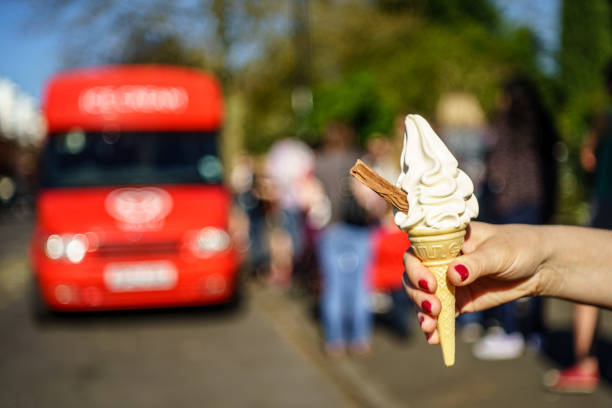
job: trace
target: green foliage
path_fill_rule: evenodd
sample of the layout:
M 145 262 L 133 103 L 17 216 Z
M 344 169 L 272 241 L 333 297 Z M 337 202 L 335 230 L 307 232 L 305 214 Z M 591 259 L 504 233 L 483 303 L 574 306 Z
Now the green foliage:
M 206 65 L 203 53 L 199 50 L 187 46 L 176 35 L 161 35 L 144 31 L 134 31 L 128 38 L 124 47 L 121 49 L 116 61 L 120 63 L 150 63 L 179 65 L 196 68 L 200 68 Z
M 414 0 L 410 1 L 400 0 L 377 0 L 375 3 L 379 9 L 388 12 L 395 13 L 399 11 L 407 11 L 415 14 L 419 14 L 429 21 L 436 23 L 454 25 L 467 22 L 475 23 L 491 29 L 496 29 L 500 24 L 501 19 L 493 3 L 487 0 Z
M 559 62 L 561 73 L 560 79 L 567 98 L 571 98 L 579 94 L 592 91 L 601 87 L 602 81 L 601 71 L 612 54 L 612 40 L 610 28 L 610 12 L 607 0 L 591 0 L 587 2 L 567 1 L 563 1 L 562 16 L 561 48 L 559 56 Z
M 590 120 L 593 114 L 601 110 L 606 102 L 603 92 L 604 85 L 603 76 L 603 68 L 612 55 L 612 33 L 610 25 L 610 12 L 607 0 L 594 0 L 587 2 L 563 1 L 561 47 L 559 55 L 560 77 L 560 86 L 563 98 L 562 109 L 559 122 L 566 141 L 572 150 L 578 150 L 581 140 L 589 125 Z
M 245 148 L 261 153 L 277 138 L 298 135 L 315 144 L 322 127 L 330 120 L 341 119 L 354 125 L 362 140 L 374 132 L 389 132 L 393 117 L 401 112 L 417 111 L 433 119 L 434 109 L 441 92 L 463 90 L 475 93 L 489 111 L 494 105 L 497 85 L 504 76 L 515 70 L 534 72 L 537 47 L 529 30 L 506 28 L 490 0 L 368 0 L 279 2 L 275 0 L 210 0 L 190 2 L 167 2 L 163 0 L 134 0 L 129 7 L 120 6 L 109 0 L 103 0 L 78 8 L 76 14 L 69 11 L 76 0 L 53 2 L 43 7 L 57 21 L 62 14 L 71 38 L 83 39 L 73 50 L 73 55 L 100 59 L 104 62 L 147 62 L 179 64 L 211 70 L 221 79 L 227 94 L 239 94 L 246 106 L 241 133 Z M 314 96 L 314 106 L 309 115 L 294 111 L 290 100 L 297 86 L 310 86 Z M 91 47 L 92 39 L 107 38 L 97 47 Z M 303 19 L 306 8 L 310 18 Z M 75 35 L 77 29 L 84 35 Z
M 309 121 L 311 135 L 317 135 L 328 121 L 341 119 L 355 126 L 362 141 L 373 132 L 389 133 L 393 116 L 401 113 L 418 112 L 433 120 L 433 114 L 439 97 L 443 92 L 461 90 L 474 93 L 488 110 L 493 110 L 500 81 L 515 71 L 533 72 L 536 68 L 537 44 L 532 33 L 525 28 L 501 30 L 499 34 L 491 32 L 490 28 L 466 18 L 460 18 L 453 24 L 436 23 L 422 16 L 416 15 L 409 6 L 390 14 L 388 4 L 380 10 L 360 9 L 353 4 L 349 15 L 342 9 L 319 9 L 320 23 L 314 34 L 315 76 L 314 108 Z M 449 2 L 450 6 L 458 7 L 464 2 Z M 460 15 L 449 10 L 448 15 Z M 437 2 L 427 2 L 431 7 Z
M 237 87 L 245 97 L 248 106 L 244 122 L 244 145 L 247 150 L 254 153 L 263 153 L 279 137 L 295 136 L 296 118 L 291 106 L 292 75 L 295 64 L 295 54 L 289 43 L 282 41 L 271 41 L 259 57 L 242 70 L 239 76 Z
M 433 22 L 449 25 L 459 25 L 465 23 L 475 23 L 489 29 L 494 29 L 498 27 L 501 20 L 499 14 L 492 3 L 487 0 L 422 0 L 424 7 L 426 17 Z
M 563 0 L 562 18 L 561 46 L 558 59 L 560 68 L 559 83 L 560 94 L 557 119 L 562 137 L 568 148 L 568 159 L 564 164 L 561 181 L 561 202 L 559 216 L 559 221 L 570 223 L 586 223 L 588 216 L 586 201 L 590 198 L 589 183 L 589 176 L 584 174 L 580 166 L 579 155 L 583 138 L 588 131 L 595 115 L 603 110 L 610 99 L 605 95 L 603 69 L 612 55 L 612 33 L 610 25 L 610 8 L 607 0 L 593 0 L 586 2 Z
M 419 112 L 432 121 L 439 96 L 447 91 L 466 91 L 474 94 L 488 113 L 495 108 L 500 83 L 514 73 L 521 73 L 535 80 L 549 109 L 553 112 L 568 150 L 567 160 L 563 163 L 560 222 L 580 222 L 586 218 L 586 179 L 579 168 L 579 148 L 594 114 L 610 103 L 603 90 L 601 69 L 612 55 L 612 40 L 609 0 L 563 0 L 561 23 L 562 29 L 557 73 L 542 72 L 536 61 L 540 46 L 530 29 L 510 25 L 503 20 L 491 0 L 297 0 L 290 2 L 271 0 L 199 0 L 188 2 L 169 2 L 165 0 L 100 1 L 55 0 L 35 3 L 34 22 L 41 16 L 66 30 L 65 44 L 72 62 L 66 66 L 113 62 L 145 62 L 178 64 L 210 70 L 220 78 L 233 109 L 228 109 L 226 140 L 231 139 L 230 148 L 239 150 L 241 146 L 252 152 L 262 153 L 278 138 L 296 135 L 315 145 L 323 127 L 332 120 L 341 120 L 355 126 L 362 142 L 373 133 L 390 133 L 394 116 L 408 112 Z M 295 90 L 307 86 L 313 91 L 312 111 L 294 111 L 291 100 Z
M 309 119 L 312 129 L 320 129 L 331 121 L 339 121 L 353 125 L 358 132 L 359 140 L 363 142 L 373 133 L 387 133 L 391 128 L 394 112 L 390 104 L 381 92 L 382 86 L 374 72 L 366 70 L 358 70 L 349 74 L 339 82 L 323 83 L 317 86 L 314 93 L 315 107 Z M 312 137 L 317 132 L 311 132 L 311 140 L 317 138 Z

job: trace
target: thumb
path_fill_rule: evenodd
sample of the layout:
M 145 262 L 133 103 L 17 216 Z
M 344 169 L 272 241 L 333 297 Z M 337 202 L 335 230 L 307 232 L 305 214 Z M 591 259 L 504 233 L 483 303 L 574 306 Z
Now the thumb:
M 498 274 L 508 269 L 511 263 L 508 256 L 509 252 L 508 248 L 503 246 L 495 246 L 490 241 L 486 241 L 470 253 L 459 256 L 450 264 L 447 273 L 448 278 L 451 283 L 456 286 L 466 286 L 483 276 Z

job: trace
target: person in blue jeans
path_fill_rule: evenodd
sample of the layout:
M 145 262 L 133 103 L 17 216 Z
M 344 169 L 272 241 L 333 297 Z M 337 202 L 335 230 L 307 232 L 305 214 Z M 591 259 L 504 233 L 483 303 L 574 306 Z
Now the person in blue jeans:
M 318 255 L 323 277 L 323 289 L 321 299 L 321 304 L 326 350 L 329 354 L 342 353 L 347 342 L 354 353 L 368 353 L 370 346 L 372 319 L 368 304 L 368 278 L 366 273 L 371 257 L 371 229 L 367 227 L 341 223 L 336 223 L 325 230 L 319 238 Z
M 353 147 L 354 131 L 345 124 L 331 123 L 323 134 L 323 146 L 317 157 L 314 176 L 319 180 L 330 203 L 330 222 L 320 233 L 316 242 L 316 248 L 322 281 L 322 290 L 320 302 L 325 349 L 328 355 L 334 357 L 343 355 L 347 347 L 355 355 L 364 355 L 370 351 L 371 326 L 371 317 L 368 302 L 368 266 L 372 259 L 372 228 L 386 211 L 388 205 L 373 192 L 350 177 L 349 172 L 359 155 Z

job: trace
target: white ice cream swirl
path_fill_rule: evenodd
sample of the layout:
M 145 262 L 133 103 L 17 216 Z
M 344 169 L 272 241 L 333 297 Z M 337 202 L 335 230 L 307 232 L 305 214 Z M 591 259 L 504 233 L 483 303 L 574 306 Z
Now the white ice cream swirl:
M 404 143 L 401 158 L 402 172 L 397 180 L 396 185 L 406 192 L 409 206 L 408 214 L 396 210 L 395 217 L 395 222 L 403 231 L 407 232 L 412 229 L 434 229 L 439 230 L 464 227 L 474 218 L 478 215 L 478 203 L 473 193 L 474 188 L 472 182 L 466 174 L 458 168 L 458 162 L 424 118 L 418 115 L 408 115 L 405 120 L 405 128 Z

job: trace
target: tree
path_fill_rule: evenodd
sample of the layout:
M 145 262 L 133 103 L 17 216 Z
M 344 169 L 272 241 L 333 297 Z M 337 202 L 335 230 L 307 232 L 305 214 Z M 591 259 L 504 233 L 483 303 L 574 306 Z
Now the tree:
M 428 20 L 437 23 L 454 25 L 467 22 L 475 23 L 494 31 L 500 28 L 501 24 L 501 18 L 493 3 L 488 0 L 414 0 L 410 1 L 400 0 L 377 0 L 375 3 L 379 9 L 393 13 L 404 11 L 408 11 L 415 14 L 420 14 Z
M 122 63 L 148 63 L 180 65 L 195 68 L 200 68 L 207 65 L 203 51 L 187 45 L 179 38 L 175 35 L 169 34 L 150 33 L 144 30 L 134 30 L 126 40 L 124 45 L 118 50 L 117 55 L 113 57 L 113 62 Z
M 321 128 L 330 120 L 341 119 L 353 124 L 364 141 L 373 132 L 388 132 L 395 115 L 408 109 L 431 117 L 440 92 L 459 89 L 475 93 L 487 108 L 493 107 L 498 82 L 512 70 L 537 71 L 535 60 L 537 45 L 528 29 L 507 29 L 489 0 L 413 0 L 408 2 L 391 0 L 296 0 L 292 2 L 279 2 L 275 0 L 188 0 L 177 2 L 150 0 L 80 2 L 76 0 L 51 0 L 37 5 L 37 12 L 65 27 L 72 41 L 68 47 L 74 65 L 108 62 L 170 62 L 211 70 L 222 80 L 228 101 L 228 122 L 233 133 L 243 133 L 246 146 L 253 151 L 264 151 L 276 138 L 297 135 L 315 143 Z M 297 99 L 308 102 L 309 91 L 313 93 L 314 109 L 295 109 Z M 232 142 L 231 149 L 239 149 L 241 144 Z M 241 113 L 239 118 L 233 116 L 234 108 Z
M 408 111 L 419 112 L 431 119 L 440 94 L 447 91 L 461 90 L 474 93 L 489 110 L 493 108 L 499 83 L 513 71 L 537 72 L 536 55 L 538 45 L 532 33 L 524 28 L 512 29 L 493 23 L 499 19 L 496 13 L 484 23 L 470 14 L 471 7 L 480 2 L 494 12 L 487 1 L 459 2 L 416 1 L 412 2 L 395 2 L 392 8 L 388 2 L 378 2 L 373 6 L 366 2 L 351 2 L 343 4 L 316 3 L 313 28 L 313 46 L 315 97 L 312 117 L 313 133 L 317 132 L 329 120 L 337 119 L 348 120 L 355 126 L 363 141 L 372 132 L 388 133 L 395 114 Z M 446 12 L 440 11 L 447 6 Z
M 283 23 L 288 19 L 289 9 L 285 3 L 274 0 L 189 0 L 177 2 L 162 0 L 134 0 L 119 2 L 111 0 L 100 0 L 93 2 L 84 2 L 76 0 L 52 0 L 44 2 L 35 2 L 36 15 L 31 17 L 39 19 L 41 15 L 65 31 L 66 45 L 65 68 L 113 62 L 138 63 L 164 63 L 194 67 L 210 71 L 221 80 L 226 99 L 226 124 L 223 137 L 225 162 L 230 163 L 233 152 L 242 149 L 243 127 L 235 123 L 242 121 L 245 98 L 241 78 L 247 64 L 275 38 L 286 38 L 291 26 Z
M 566 98 L 572 98 L 586 92 L 591 92 L 600 88 L 602 84 L 602 69 L 612 54 L 612 33 L 610 29 L 610 12 L 607 0 L 591 0 L 587 2 L 579 2 L 564 0 L 562 10 L 562 19 L 561 44 L 559 59 L 561 85 Z
M 589 195 L 588 179 L 582 171 L 579 161 L 579 154 L 582 140 L 595 115 L 603 109 L 607 100 L 601 71 L 612 55 L 612 33 L 610 25 L 610 8 L 607 0 L 593 0 L 586 2 L 564 0 L 562 7 L 561 45 L 558 57 L 560 71 L 559 76 L 560 101 L 557 117 L 563 139 L 569 153 L 568 158 L 561 169 L 561 208 L 559 222 L 585 224 L 589 219 L 587 199 Z

